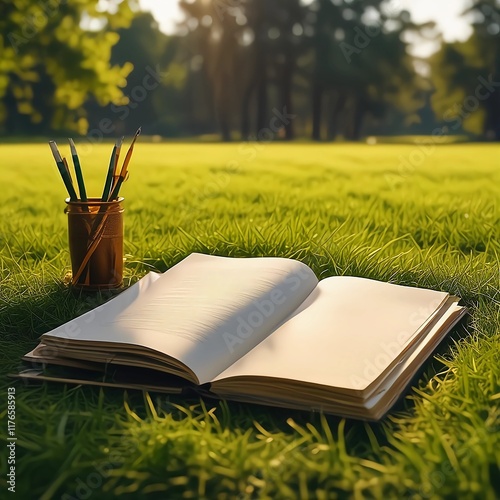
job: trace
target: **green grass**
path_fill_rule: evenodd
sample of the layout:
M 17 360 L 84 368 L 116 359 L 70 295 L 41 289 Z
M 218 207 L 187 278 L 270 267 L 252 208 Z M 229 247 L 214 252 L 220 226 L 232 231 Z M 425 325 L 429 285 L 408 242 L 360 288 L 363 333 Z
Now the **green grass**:
M 472 312 L 466 328 L 457 329 L 414 381 L 411 390 L 382 422 L 371 424 L 308 413 L 238 404 L 56 385 L 28 386 L 2 378 L 0 436 L 5 439 L 7 386 L 16 387 L 17 489 L 19 498 L 143 498 L 310 498 L 494 498 L 500 496 L 500 191 L 499 146 L 487 145 L 442 145 L 422 154 L 416 145 L 323 145 L 295 144 L 243 145 L 149 144 L 137 144 L 129 180 L 121 192 L 126 198 L 126 285 L 134 282 L 149 270 L 164 271 L 193 251 L 232 256 L 284 256 L 307 262 L 320 277 L 347 274 L 442 290 L 460 295 Z M 108 299 L 110 295 L 76 296 L 62 284 L 69 267 L 63 187 L 46 144 L 0 145 L 2 200 L 0 207 L 0 367 L 2 375 L 17 369 L 19 357 L 36 345 L 38 336 Z M 94 146 L 81 159 L 90 195 L 101 193 L 111 146 Z M 6 447 L 0 453 L 0 487 L 5 491 Z M 421 164 L 407 166 L 408 157 Z

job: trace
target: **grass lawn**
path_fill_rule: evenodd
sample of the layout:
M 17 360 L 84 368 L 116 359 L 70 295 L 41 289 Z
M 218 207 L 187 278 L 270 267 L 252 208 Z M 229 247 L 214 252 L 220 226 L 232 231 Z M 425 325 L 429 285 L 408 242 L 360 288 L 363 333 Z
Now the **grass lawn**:
M 0 205 L 0 262 L 1 438 L 6 438 L 7 386 L 16 387 L 16 490 L 20 498 L 141 498 L 148 495 L 154 498 L 383 498 L 500 498 L 500 147 L 492 145 L 444 145 L 422 152 L 416 145 L 326 145 L 292 144 L 245 145 L 138 144 L 132 161 L 130 180 L 121 190 L 126 199 L 126 285 L 134 282 L 150 270 L 164 271 L 194 251 L 229 256 L 280 256 L 298 259 L 309 265 L 319 276 L 352 275 L 441 290 L 460 295 L 472 313 L 465 328 L 457 328 L 415 380 L 404 398 L 381 423 L 371 424 L 308 413 L 237 404 L 59 385 L 28 386 L 6 379 L 6 374 L 17 369 L 20 357 L 36 345 L 38 336 L 110 298 L 110 294 L 76 296 L 62 284 L 69 267 L 63 187 L 46 144 L 0 145 L 0 183 L 3 199 Z M 111 144 L 80 148 L 89 194 L 101 194 Z M 0 452 L 0 487 L 6 492 L 7 448 Z

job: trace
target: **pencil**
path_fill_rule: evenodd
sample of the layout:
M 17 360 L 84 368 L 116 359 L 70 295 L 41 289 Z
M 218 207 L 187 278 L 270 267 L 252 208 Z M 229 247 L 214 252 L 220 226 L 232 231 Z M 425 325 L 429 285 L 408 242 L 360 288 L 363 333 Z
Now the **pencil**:
M 74 168 L 80 194 L 80 198 L 82 202 L 87 202 L 88 200 L 84 181 L 82 172 L 81 167 L 75 145 L 72 138 L 68 138 L 69 141 Z
M 62 178 L 69 195 L 71 201 L 77 201 L 78 198 L 70 177 L 61 156 L 56 144 L 54 141 L 49 141 L 49 145 L 50 147 L 60 174 Z
M 119 192 L 122 184 L 127 177 L 128 173 L 128 165 L 130 161 L 133 151 L 134 145 L 137 139 L 141 132 L 141 126 L 135 134 L 126 156 L 119 176 L 116 182 L 113 187 L 112 192 L 108 199 L 110 201 L 118 198 Z
M 68 175 L 72 185 L 73 185 L 73 180 L 71 176 L 71 174 L 68 163 L 65 157 L 62 157 L 62 160 L 66 171 Z
M 118 167 L 118 163 L 122 145 L 124 139 L 123 135 L 117 147 L 115 158 L 115 161 L 113 173 L 113 179 L 112 186 L 114 186 L 115 185 L 117 181 L 119 176 Z
M 108 168 L 108 170 L 102 195 L 101 201 L 105 202 L 108 201 L 112 185 L 113 178 L 115 167 L 116 154 L 118 146 L 118 139 L 113 148 Z

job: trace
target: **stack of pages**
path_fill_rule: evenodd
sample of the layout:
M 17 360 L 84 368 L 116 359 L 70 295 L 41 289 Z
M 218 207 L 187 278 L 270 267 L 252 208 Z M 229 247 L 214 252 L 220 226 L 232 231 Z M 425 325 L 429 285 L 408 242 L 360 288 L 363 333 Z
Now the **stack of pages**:
M 29 379 L 92 384 L 177 393 L 190 389 L 219 398 L 290 408 L 321 411 L 349 417 L 373 420 L 381 418 L 397 400 L 419 368 L 449 331 L 465 313 L 465 308 L 458 305 L 459 299 L 443 292 L 396 285 L 362 278 L 341 276 L 318 280 L 312 270 L 298 261 L 281 258 L 231 258 L 193 254 L 162 274 L 151 273 L 112 300 L 42 336 L 39 345 L 23 358 L 30 365 L 18 376 Z

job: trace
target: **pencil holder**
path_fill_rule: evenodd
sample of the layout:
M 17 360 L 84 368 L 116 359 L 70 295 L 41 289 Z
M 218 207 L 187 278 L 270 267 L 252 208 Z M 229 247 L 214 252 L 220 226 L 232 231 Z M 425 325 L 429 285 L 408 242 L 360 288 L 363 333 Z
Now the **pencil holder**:
M 69 246 L 73 276 L 71 285 L 76 288 L 89 291 L 119 288 L 122 284 L 123 278 L 123 198 L 114 201 L 104 202 L 96 198 L 89 198 L 88 202 L 66 200 L 67 206 Z

